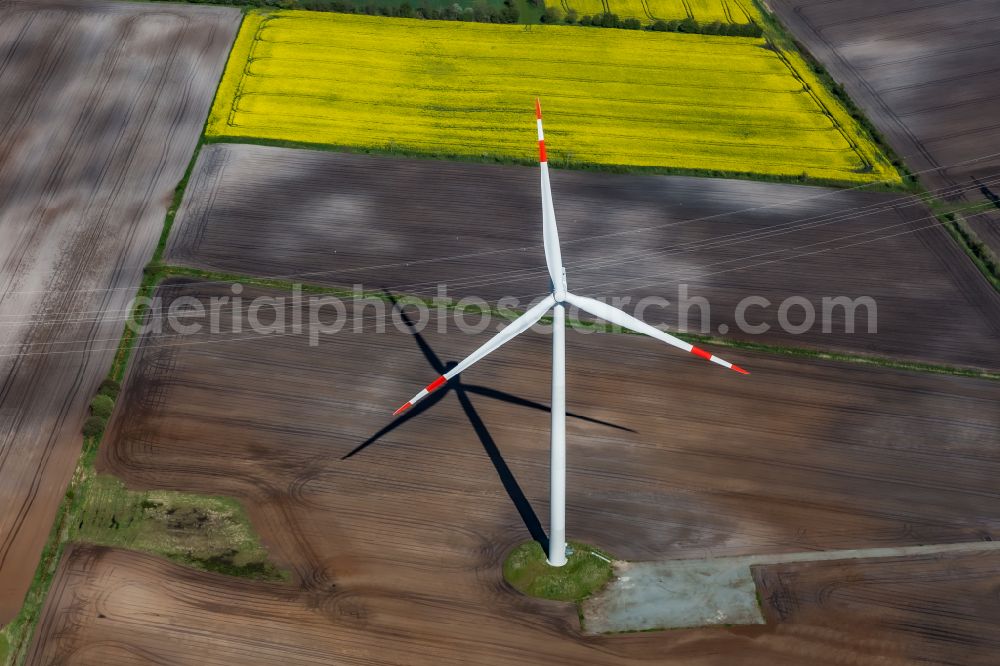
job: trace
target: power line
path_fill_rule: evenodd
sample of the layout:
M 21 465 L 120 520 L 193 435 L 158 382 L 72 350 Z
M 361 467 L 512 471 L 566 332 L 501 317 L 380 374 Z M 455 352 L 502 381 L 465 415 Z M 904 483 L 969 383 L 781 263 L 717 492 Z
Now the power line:
M 934 223 L 913 229 L 848 244 L 787 257 L 778 258 L 745 266 L 739 266 L 697 276 L 693 279 L 699 279 L 708 276 L 770 264 L 851 247 L 909 234 L 936 227 L 940 224 L 935 221 Z M 136 348 L 152 348 L 208 344 L 217 344 L 275 337 L 288 337 L 294 335 L 306 335 L 302 332 L 264 334 L 224 340 L 202 340 L 183 343 L 151 344 L 145 344 L 140 340 Z M 118 346 L 95 349 L 91 348 L 77 350 L 26 352 L 7 354 L 0 354 L 0 358 L 46 355 L 56 355 L 117 350 Z M 791 248 L 786 248 L 780 251 L 788 251 L 833 242 L 832 240 Z M 353 321 L 371 319 L 378 319 L 391 314 L 391 309 L 389 313 L 367 317 L 354 318 Z M 934 216 L 913 220 L 886 228 L 890 228 L 934 218 Z M 108 342 L 120 341 L 120 337 L 110 339 L 89 341 L 89 340 L 75 342 L 82 343 L 110 341 Z M 73 344 L 70 342 L 36 343 L 21 343 L 20 347 L 29 344 Z M 524 297 L 529 299 L 547 295 L 548 291 Z M 441 315 L 432 315 L 427 321 L 437 320 Z M 771 253 L 764 253 L 759 255 L 753 255 L 744 259 L 767 255 Z M 491 303 L 487 302 L 488 306 L 496 307 L 499 302 Z M 853 234 L 836 240 L 864 234 Z M 647 285 L 640 285 L 631 289 L 640 288 Z M 876 230 L 863 233 L 872 233 Z M 18 346 L 16 345 L 3 345 L 7 346 Z

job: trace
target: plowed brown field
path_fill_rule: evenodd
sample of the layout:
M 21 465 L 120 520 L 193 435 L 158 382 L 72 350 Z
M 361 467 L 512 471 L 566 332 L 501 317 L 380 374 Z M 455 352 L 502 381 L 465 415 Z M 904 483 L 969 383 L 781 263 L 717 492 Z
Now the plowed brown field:
M 724 326 L 731 337 L 772 344 L 813 347 L 975 367 L 1000 368 L 1000 298 L 923 206 L 911 197 L 741 181 L 612 175 L 556 170 L 551 177 L 570 289 L 579 294 L 628 297 L 627 310 L 649 295 L 669 299 L 667 309 L 653 304 L 642 312 L 645 320 L 677 326 L 681 285 L 687 285 L 690 296 L 709 300 L 711 325 L 702 331 L 700 307 L 689 308 L 688 327 L 714 335 Z M 541 247 L 538 169 L 449 163 L 240 145 L 210 145 L 202 151 L 177 218 L 166 260 L 216 271 L 271 276 L 344 286 L 359 283 L 370 289 L 386 287 L 431 297 L 443 283 L 452 297 L 477 296 L 493 301 L 503 296 L 526 297 L 546 291 L 548 283 Z M 877 333 L 868 333 L 865 308 L 858 309 L 855 333 L 846 333 L 843 310 L 833 309 L 828 333 L 823 331 L 823 297 L 872 297 L 877 304 Z M 817 315 L 816 324 L 802 334 L 780 328 L 780 303 L 792 296 L 805 297 Z M 771 305 L 747 309 L 747 321 L 771 327 L 763 334 L 741 333 L 735 315 L 743 298 L 765 297 Z M 794 308 L 790 321 L 801 323 L 802 310 Z
M 80 1 L 82 2 L 0 2 L 0 337 L 0 625 L 10 620 L 20 606 L 78 455 L 87 402 L 108 369 L 122 329 L 121 313 L 128 305 L 159 236 L 167 207 L 194 149 L 239 19 L 238 10 Z
M 1000 586 L 1000 554 L 992 553 L 954 554 L 879 560 L 851 560 L 773 565 L 754 568 L 768 621 L 780 623 L 793 632 L 817 625 L 830 625 L 863 640 L 864 644 L 879 645 L 888 650 L 904 649 L 924 663 L 987 666 L 995 664 L 1000 653 L 1000 635 L 995 628 L 1000 612 L 1000 597 L 995 593 Z
M 297 589 L 289 590 L 186 571 L 144 556 L 80 548 L 65 559 L 37 638 L 33 663 L 215 663 L 502 664 L 551 659 L 557 663 L 629 663 L 752 664 L 865 663 L 911 653 L 912 644 L 855 643 L 853 631 L 823 617 L 806 626 L 772 626 L 594 638 L 581 635 L 573 607 L 525 599 L 502 582 L 499 565 L 507 549 L 535 533 L 547 520 L 548 336 L 528 332 L 425 401 L 386 433 L 391 411 L 449 362 L 470 352 L 482 337 L 425 330 L 419 338 L 389 327 L 386 333 L 342 333 L 310 348 L 300 335 L 227 341 L 231 335 L 147 336 L 134 359 L 98 465 L 137 486 L 231 494 L 243 498 L 276 559 L 295 570 Z M 1000 498 L 997 492 L 1000 383 L 740 353 L 736 359 L 754 373 L 740 377 L 635 335 L 569 335 L 569 533 L 628 559 L 642 559 L 952 542 L 997 538 Z M 176 284 L 160 290 L 166 297 L 226 295 L 229 287 Z

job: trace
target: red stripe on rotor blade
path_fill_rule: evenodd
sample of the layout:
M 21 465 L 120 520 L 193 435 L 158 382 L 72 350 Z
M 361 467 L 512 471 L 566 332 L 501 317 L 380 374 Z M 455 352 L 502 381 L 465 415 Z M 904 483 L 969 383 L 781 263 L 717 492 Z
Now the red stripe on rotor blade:
M 749 375 L 747 374 L 751 374 L 746 370 L 734 364 L 734 365 L 731 366 L 731 369 L 742 374 Z
M 540 99 L 536 97 L 536 116 L 537 120 L 542 118 L 542 114 L 540 104 Z
M 544 140 L 539 140 L 540 162 L 547 162 L 547 158 L 545 144 Z
M 410 408 L 413 404 L 411 402 L 407 402 L 393 413 L 393 416 L 396 416 Z
M 432 392 L 444 384 L 448 380 L 444 376 L 440 376 L 440 377 L 426 387 L 427 392 Z
M 710 360 L 713 355 L 695 346 L 692 346 L 690 352 L 695 355 L 705 359 Z

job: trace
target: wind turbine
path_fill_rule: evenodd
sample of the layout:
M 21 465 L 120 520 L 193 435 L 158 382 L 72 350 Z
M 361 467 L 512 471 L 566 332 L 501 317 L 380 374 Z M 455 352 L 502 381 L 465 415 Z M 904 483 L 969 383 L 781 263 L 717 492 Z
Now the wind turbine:
M 536 98 L 536 110 L 540 164 L 544 252 L 549 275 L 551 294 L 524 313 L 462 361 L 428 385 L 393 413 L 394 417 L 407 410 L 461 372 L 534 325 L 551 309 L 553 313 L 552 344 L 551 420 L 550 459 L 550 515 L 548 564 L 557 567 L 566 564 L 565 523 L 565 479 L 566 475 L 565 450 L 565 306 L 569 304 L 613 324 L 644 334 L 741 374 L 750 374 L 745 370 L 646 323 L 618 309 L 594 299 L 573 294 L 568 291 L 565 270 L 563 266 L 549 179 L 540 101 Z

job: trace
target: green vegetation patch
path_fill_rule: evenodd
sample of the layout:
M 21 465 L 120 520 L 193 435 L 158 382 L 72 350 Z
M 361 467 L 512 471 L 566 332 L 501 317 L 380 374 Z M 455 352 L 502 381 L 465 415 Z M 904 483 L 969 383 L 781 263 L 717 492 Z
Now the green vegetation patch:
M 105 419 L 109 419 L 114 407 L 114 400 L 110 397 L 106 395 L 97 395 L 92 400 L 90 404 L 90 408 L 92 415 Z
M 563 567 L 552 567 L 547 562 L 546 556 L 538 542 L 532 541 L 517 546 L 508 556 L 503 566 L 503 576 L 515 589 L 529 596 L 562 601 L 581 601 L 602 588 L 611 580 L 613 572 L 610 555 L 592 546 L 576 542 L 570 542 L 572 551 Z
M 121 389 L 120 383 L 114 379 L 108 378 L 101 382 L 101 384 L 98 390 L 98 396 L 104 396 L 109 398 L 113 401 L 117 399 Z
M 77 524 L 71 531 L 70 540 L 141 551 L 163 556 L 182 564 L 204 570 L 264 580 L 287 580 L 287 574 L 276 567 L 268 559 L 268 554 L 253 531 L 245 511 L 238 501 L 227 498 L 163 491 L 142 492 L 129 490 L 115 477 L 97 474 L 92 480 L 87 492 Z

